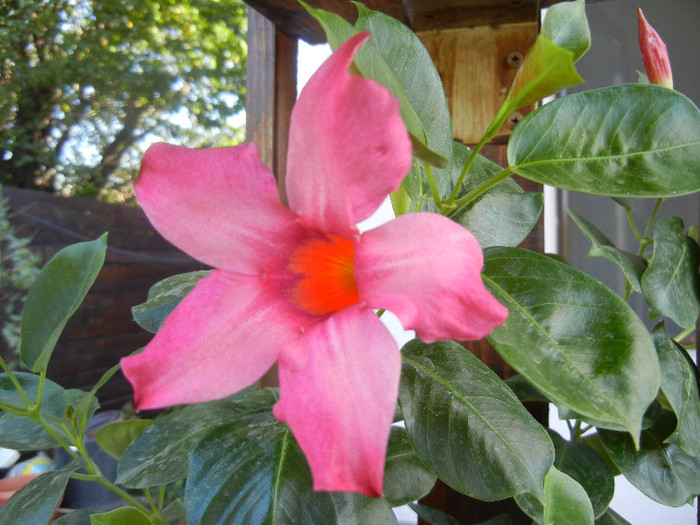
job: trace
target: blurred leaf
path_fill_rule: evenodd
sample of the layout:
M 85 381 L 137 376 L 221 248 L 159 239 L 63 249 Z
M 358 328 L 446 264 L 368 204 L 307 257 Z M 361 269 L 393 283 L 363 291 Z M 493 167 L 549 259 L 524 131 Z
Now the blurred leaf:
M 657 221 L 654 227 L 654 250 L 648 267 L 641 279 L 642 290 L 653 316 L 666 316 L 684 328 L 694 327 L 700 312 L 700 275 L 697 270 L 700 263 L 700 249 L 695 241 L 683 234 L 683 221 L 677 217 L 666 217 Z
M 50 522 L 53 525 L 91 525 L 91 515 L 100 512 L 96 510 L 88 508 L 84 508 L 80 509 L 74 510 Z
M 491 500 L 503 499 L 525 491 L 540 494 L 544 477 L 554 459 L 552 444 L 544 428 L 535 421 L 508 387 L 485 365 L 469 351 L 454 341 L 438 342 L 428 345 L 417 339 L 406 344 L 402 350 L 404 362 L 399 397 L 409 438 L 423 463 L 454 489 L 465 494 L 482 499 Z
M 72 461 L 59 469 L 43 473 L 20 489 L 5 503 L 0 508 L 0 525 L 37 524 L 43 524 L 49 522 L 60 502 L 71 474 L 84 466 L 84 461 L 82 459 Z
M 3 413 L 0 417 L 0 446 L 21 451 L 26 450 L 42 450 L 56 447 L 58 443 L 46 430 L 33 420 L 28 417 L 15 415 L 10 413 Z M 46 423 L 56 435 L 66 437 L 61 423 L 70 426 L 70 422 L 66 418 L 66 410 L 70 403 L 70 399 L 67 391 L 57 384 L 48 379 L 44 381 L 42 400 L 39 412 Z M 0 402 L 20 410 L 26 410 L 26 406 L 7 374 L 0 374 Z M 40 379 L 38 375 L 21 372 L 14 372 L 13 374 L 32 403 L 37 400 Z
M 670 197 L 700 190 L 700 113 L 695 105 L 681 94 L 658 86 L 630 84 L 615 86 L 568 95 L 548 103 L 528 115 L 515 129 L 508 144 L 508 162 L 517 174 L 534 181 L 565 189 L 616 197 Z
M 133 419 L 126 421 L 119 421 L 108 424 L 98 430 L 95 435 L 95 439 L 97 443 L 103 450 L 116 459 L 120 458 L 124 451 L 133 441 L 139 435 L 154 421 L 147 419 Z
M 397 522 L 389 505 L 382 499 L 371 499 L 357 493 L 313 491 L 310 472 L 304 456 L 292 436 L 288 426 L 276 420 L 269 408 L 249 412 L 211 430 L 204 436 L 190 456 L 189 473 L 185 496 L 187 511 L 187 523 L 193 525 L 226 525 L 232 523 L 290 525 L 302 523 L 317 523 L 327 525 L 382 525 Z
M 622 270 L 625 277 L 635 291 L 641 292 L 641 288 L 640 279 L 647 266 L 646 260 L 644 258 L 617 248 L 606 236 L 591 223 L 571 209 L 567 209 L 568 214 L 581 230 L 584 235 L 593 243 L 587 255 L 589 257 L 601 257 L 615 264 Z
M 681 450 L 692 457 L 700 455 L 700 396 L 698 389 L 697 374 L 693 367 L 692 362 L 686 357 L 685 350 L 666 335 L 663 325 L 658 325 L 652 334 L 656 347 L 661 367 L 661 390 L 677 418 L 677 425 L 673 433 L 667 438 L 665 442 L 677 444 Z
M 551 401 L 568 406 L 576 412 L 602 422 L 625 427 L 636 439 L 640 430 L 644 413 L 656 396 L 659 385 L 659 369 L 655 349 L 643 323 L 624 301 L 612 291 L 588 275 L 544 255 L 517 248 L 492 248 L 485 250 L 486 263 L 483 275 L 486 286 L 509 311 L 509 316 L 503 325 L 494 329 L 488 339 L 503 358 Z
M 550 432 L 555 449 L 556 456 L 554 464 L 557 469 L 568 475 L 583 487 L 587 494 L 592 506 L 595 518 L 601 516 L 606 510 L 612 499 L 615 488 L 614 476 L 603 459 L 595 450 L 582 441 L 567 441 L 554 432 Z
M 636 451 L 633 443 L 627 434 L 599 429 L 598 433 L 610 456 L 625 477 L 630 482 L 648 497 L 664 505 L 675 507 L 679 507 L 689 502 L 700 493 L 700 455 L 693 457 L 684 453 L 677 444 L 663 443 L 676 428 L 676 420 L 672 413 L 667 412 L 654 426 L 642 432 L 640 450 Z
M 462 525 L 459 521 L 448 514 L 438 509 L 421 504 L 414 503 L 409 505 L 410 507 L 419 517 L 430 525 Z
M 558 3 L 548 8 L 541 30 L 541 34 L 556 45 L 572 52 L 574 63 L 590 48 L 590 31 L 585 11 L 585 0 L 578 0 Z
M 593 524 L 594 518 L 591 503 L 585 491 L 576 481 L 566 474 L 553 467 L 545 478 L 544 525 L 564 524 L 576 525 Z
M 26 298 L 20 331 L 20 357 L 24 365 L 36 372 L 45 371 L 54 348 L 66 323 L 79 307 L 101 269 L 105 259 L 107 233 L 94 241 L 78 243 L 67 247 L 58 252 L 44 267 L 32 285 Z
M 409 442 L 405 429 L 398 427 L 392 427 L 387 453 L 384 480 L 384 491 L 385 497 L 391 506 L 396 507 L 418 500 L 428 494 L 436 482 L 436 476 L 423 465 Z
M 633 525 L 626 520 L 611 508 L 608 508 L 606 512 L 594 522 L 597 525 Z
M 277 395 L 270 389 L 265 389 L 241 396 L 236 395 L 223 400 L 184 406 L 158 418 L 140 433 L 136 439 L 126 448 L 119 460 L 117 481 L 130 488 L 143 488 L 170 483 L 187 477 L 188 455 L 206 432 L 242 413 L 271 405 Z
M 91 525 L 153 525 L 153 524 L 149 517 L 138 509 L 133 507 L 121 507 L 102 514 L 94 514 L 90 516 L 91 521 Z
M 168 316 L 185 296 L 193 289 L 200 280 L 208 275 L 210 271 L 194 271 L 169 277 L 157 283 L 150 288 L 146 302 L 137 305 L 132 308 L 132 313 L 136 322 L 143 328 L 152 333 L 156 333 Z

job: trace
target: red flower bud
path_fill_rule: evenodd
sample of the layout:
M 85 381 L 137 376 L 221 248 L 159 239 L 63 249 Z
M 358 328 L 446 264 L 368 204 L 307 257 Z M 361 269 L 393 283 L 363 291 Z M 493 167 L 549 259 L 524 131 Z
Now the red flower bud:
M 639 37 L 639 41 L 643 64 L 650 83 L 663 86 L 672 89 L 673 85 L 672 73 L 668 53 L 665 44 L 658 34 L 647 21 L 644 16 L 641 9 L 638 9 Z

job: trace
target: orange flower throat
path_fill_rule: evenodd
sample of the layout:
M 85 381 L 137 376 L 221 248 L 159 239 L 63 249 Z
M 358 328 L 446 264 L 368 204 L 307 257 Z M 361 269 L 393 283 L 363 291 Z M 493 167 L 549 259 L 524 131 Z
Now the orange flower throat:
M 292 298 L 300 307 L 309 313 L 316 315 L 323 315 L 331 313 L 336 313 L 358 302 L 358 292 L 353 272 L 354 266 L 354 246 L 352 242 L 335 234 L 323 239 L 314 239 L 300 246 L 291 257 L 289 265 L 290 270 L 302 276 L 292 292 Z

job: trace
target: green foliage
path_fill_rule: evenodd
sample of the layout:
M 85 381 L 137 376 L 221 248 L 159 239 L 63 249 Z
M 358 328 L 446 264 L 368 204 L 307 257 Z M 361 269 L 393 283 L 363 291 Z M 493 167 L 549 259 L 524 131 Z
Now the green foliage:
M 13 352 L 17 352 L 19 348 L 19 329 L 22 309 L 27 291 L 39 272 L 40 257 L 29 248 L 30 239 L 26 237 L 18 237 L 10 221 L 10 214 L 9 202 L 2 194 L 2 188 L 0 184 L 0 308 L 2 308 L 2 319 L 0 326 L 0 333 L 8 348 Z
M 21 0 L 0 3 L 0 79 L 0 183 L 21 187 L 63 190 L 93 195 L 127 183 L 134 177 L 143 138 L 148 134 L 171 140 L 186 140 L 192 145 L 226 145 L 241 137 L 230 117 L 244 108 L 246 8 L 240 1 L 227 2 L 225 9 L 215 0 L 184 0 L 179 2 L 66 0 Z

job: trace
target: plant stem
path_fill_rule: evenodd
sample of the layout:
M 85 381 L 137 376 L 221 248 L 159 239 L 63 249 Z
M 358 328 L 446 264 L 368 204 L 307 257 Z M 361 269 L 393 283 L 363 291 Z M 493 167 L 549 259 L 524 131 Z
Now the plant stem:
M 444 207 L 439 192 L 431 166 L 427 163 L 423 163 L 424 168 L 426 173 L 426 176 L 434 202 L 439 212 L 443 212 L 442 211 Z
M 28 410 L 32 405 L 31 401 L 26 394 L 19 381 L 9 368 L 2 357 L 0 357 L 0 366 L 6 374 L 15 387 L 18 393 L 27 406 Z
M 512 168 L 508 167 L 484 181 L 459 199 L 455 202 L 457 209 L 470 202 L 497 184 L 501 182 L 513 174 L 514 172 Z

